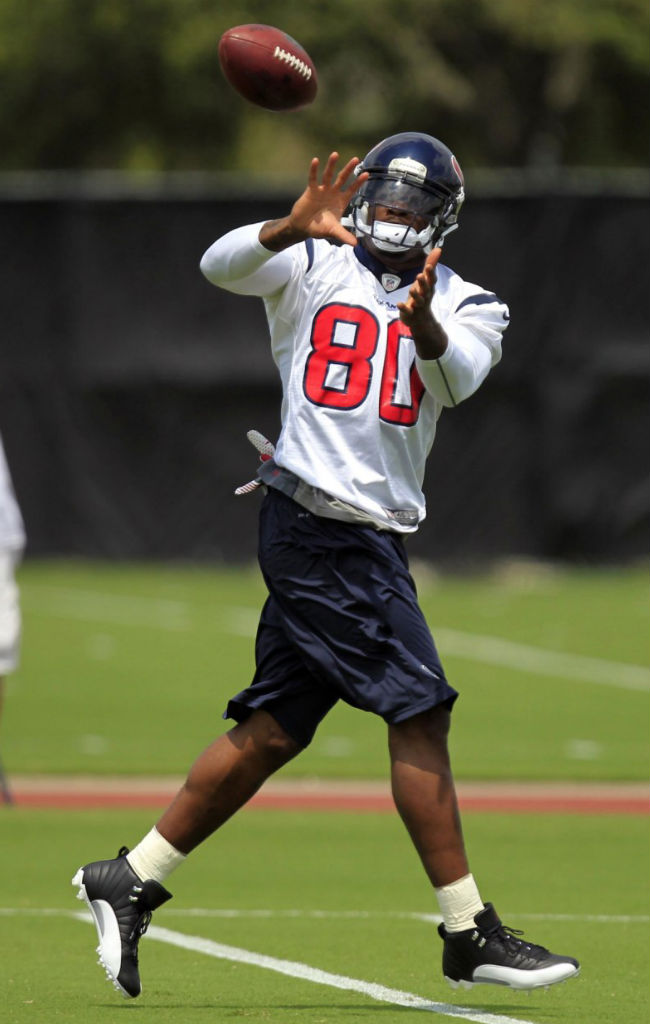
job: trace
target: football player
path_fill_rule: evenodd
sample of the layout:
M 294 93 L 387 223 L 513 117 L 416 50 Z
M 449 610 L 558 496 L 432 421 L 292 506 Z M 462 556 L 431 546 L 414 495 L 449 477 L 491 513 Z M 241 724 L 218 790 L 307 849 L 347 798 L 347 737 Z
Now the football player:
M 393 798 L 433 887 L 440 908 L 443 974 L 454 987 L 483 982 L 530 990 L 578 975 L 578 961 L 527 941 L 503 925 L 492 904 L 483 902 L 467 860 L 447 743 L 456 690 L 448 682 L 416 596 L 403 540 L 424 520 L 423 476 L 440 414 L 471 396 L 501 358 L 501 341 L 509 319 L 507 306 L 491 291 L 463 280 L 439 260 L 445 237 L 456 228 L 464 196 L 463 176 L 453 153 L 433 136 L 408 132 L 383 140 L 360 162 L 354 158 L 337 171 L 339 155 L 332 152 L 320 174 L 319 160 L 312 160 L 306 188 L 285 218 L 240 227 L 217 240 L 202 257 L 201 270 L 215 286 L 264 299 L 274 359 L 283 385 L 282 428 L 275 451 L 258 470 L 265 492 L 260 514 L 259 561 L 269 595 L 261 615 L 256 642 L 256 670 L 252 684 L 231 699 L 224 715 L 237 723 L 198 757 L 176 799 L 131 853 L 123 846 L 116 859 L 86 864 L 72 879 L 94 914 L 100 941 L 100 958 L 118 988 L 131 997 L 140 992 L 136 947 L 153 911 L 172 895 L 161 884 L 186 856 L 249 800 L 267 778 L 309 744 L 319 724 L 338 700 L 380 716 L 387 724 Z
M 25 532 L 21 513 L 16 499 L 2 442 L 0 437 L 0 719 L 2 715 L 5 677 L 18 667 L 21 625 L 21 619 L 18 586 L 15 577 L 15 570 L 21 558 L 25 543 Z M 12 802 L 11 794 L 0 760 L 0 792 L 5 802 Z

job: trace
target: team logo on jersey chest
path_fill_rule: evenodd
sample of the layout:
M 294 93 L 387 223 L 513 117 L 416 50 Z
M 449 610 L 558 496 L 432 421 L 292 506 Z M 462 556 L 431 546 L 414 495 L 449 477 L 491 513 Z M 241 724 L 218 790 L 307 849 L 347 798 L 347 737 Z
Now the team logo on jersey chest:
M 395 274 L 383 273 L 381 278 L 381 282 L 385 291 L 390 292 L 401 286 L 401 278 Z

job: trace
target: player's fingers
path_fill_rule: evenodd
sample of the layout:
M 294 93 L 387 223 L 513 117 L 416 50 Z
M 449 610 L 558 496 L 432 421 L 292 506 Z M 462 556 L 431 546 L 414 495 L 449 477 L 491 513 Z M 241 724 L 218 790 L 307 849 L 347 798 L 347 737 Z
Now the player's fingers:
M 411 301 L 406 301 L 406 302 L 398 304 L 398 309 L 401 321 L 409 326 L 413 323 L 416 313 L 416 308 Z
M 409 294 L 415 299 L 422 301 L 426 298 L 430 290 L 430 283 L 425 273 L 419 273 L 411 287 Z
M 418 286 L 422 293 L 428 300 L 435 289 L 436 279 L 435 267 L 439 260 L 442 251 L 441 248 L 434 248 L 428 255 L 426 259 L 422 270 L 417 276 L 412 287 Z
M 327 186 L 331 185 L 333 179 L 335 166 L 339 158 L 338 152 L 332 152 L 328 158 L 322 177 L 322 183 Z
M 420 283 L 423 289 L 427 290 L 429 293 L 434 289 L 436 279 L 435 270 L 433 267 L 429 266 L 424 268 L 422 274 L 420 275 L 421 279 Z
M 338 173 L 336 181 L 337 186 L 342 188 L 344 184 L 353 172 L 355 167 L 360 163 L 360 159 L 357 157 L 352 157 Z
M 332 236 L 345 244 L 356 246 L 358 240 L 354 234 L 346 229 L 340 224 L 338 228 L 332 231 Z
M 428 269 L 434 270 L 439 260 L 442 253 L 442 247 L 434 247 L 431 251 L 427 256 L 425 262 L 424 267 Z
M 320 161 L 318 157 L 315 157 L 311 160 L 308 178 L 308 185 L 313 186 L 317 184 L 318 178 L 318 170 Z
M 369 172 L 362 172 L 358 177 L 354 179 L 344 191 L 344 195 L 347 201 L 349 201 L 362 185 L 369 179 Z

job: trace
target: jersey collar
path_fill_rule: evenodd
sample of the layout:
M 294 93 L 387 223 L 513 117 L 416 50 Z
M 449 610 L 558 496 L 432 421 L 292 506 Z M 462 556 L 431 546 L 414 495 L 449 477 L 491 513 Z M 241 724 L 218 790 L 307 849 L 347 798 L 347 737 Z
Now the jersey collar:
M 392 292 L 412 284 L 421 268 L 411 268 L 401 273 L 391 270 L 365 248 L 361 242 L 354 247 L 354 253 L 357 258 L 377 279 L 386 292 Z

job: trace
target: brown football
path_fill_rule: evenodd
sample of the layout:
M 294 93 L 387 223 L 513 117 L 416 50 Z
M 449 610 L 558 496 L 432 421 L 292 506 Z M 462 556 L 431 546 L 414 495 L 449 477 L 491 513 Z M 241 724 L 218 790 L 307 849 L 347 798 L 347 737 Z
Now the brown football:
M 248 24 L 231 28 L 224 33 L 219 42 L 218 52 L 220 64 L 225 77 L 237 92 L 250 102 L 270 110 L 294 110 L 309 104 L 314 100 L 318 87 L 316 70 L 313 62 L 304 49 L 287 34 L 275 27 L 259 24 Z

